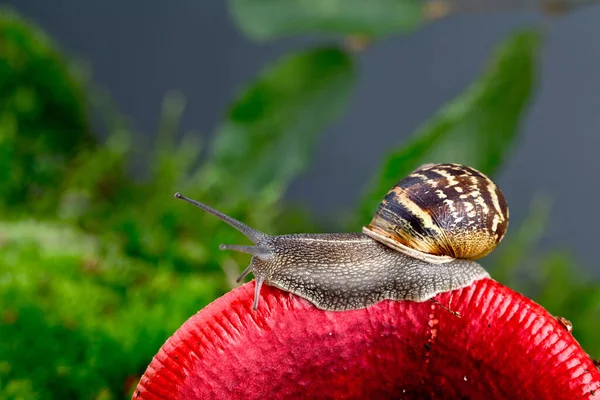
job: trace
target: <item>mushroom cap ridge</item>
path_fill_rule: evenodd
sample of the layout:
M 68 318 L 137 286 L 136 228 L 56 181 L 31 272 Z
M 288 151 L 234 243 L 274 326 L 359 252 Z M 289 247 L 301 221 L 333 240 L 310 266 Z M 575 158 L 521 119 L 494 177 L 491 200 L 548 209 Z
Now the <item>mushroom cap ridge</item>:
M 318 309 L 302 298 L 269 286 L 263 287 L 258 311 L 251 310 L 254 282 L 250 282 L 224 295 L 194 315 L 170 337 L 150 363 L 133 394 L 133 399 L 167 399 L 362 398 L 439 398 L 600 399 L 600 372 L 566 328 L 538 304 L 491 279 L 482 279 L 469 287 L 441 294 L 434 298 L 441 304 L 461 314 L 460 318 L 432 302 L 384 301 L 363 309 L 340 312 L 329 312 Z

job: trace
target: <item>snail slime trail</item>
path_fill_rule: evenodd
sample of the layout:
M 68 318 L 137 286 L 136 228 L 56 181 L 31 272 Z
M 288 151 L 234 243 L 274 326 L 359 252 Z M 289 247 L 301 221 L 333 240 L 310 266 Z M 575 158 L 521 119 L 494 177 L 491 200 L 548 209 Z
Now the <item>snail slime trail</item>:
M 487 176 L 470 167 L 457 164 L 425 164 L 397 183 L 385 196 L 371 222 L 360 233 L 292 234 L 272 236 L 257 230 L 204 204 L 177 193 L 175 197 L 186 201 L 216 216 L 246 236 L 254 245 L 220 245 L 221 250 L 232 250 L 250 254 L 252 258 L 249 265 L 238 279 L 238 283 L 252 272 L 256 281 L 253 309 L 258 308 L 262 283 L 296 294 L 323 310 L 340 311 L 363 308 L 383 300 L 408 300 L 420 302 L 430 300 L 437 294 L 465 287 L 480 279 L 489 278 L 489 274 L 475 261 L 489 254 L 502 240 L 508 227 L 509 215 L 507 204 L 501 191 Z

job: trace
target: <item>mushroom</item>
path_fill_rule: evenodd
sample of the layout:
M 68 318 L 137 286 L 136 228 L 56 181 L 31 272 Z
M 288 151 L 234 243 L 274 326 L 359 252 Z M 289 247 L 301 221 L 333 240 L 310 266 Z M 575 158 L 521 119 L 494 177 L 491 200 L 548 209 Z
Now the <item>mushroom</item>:
M 571 334 L 567 327 L 536 303 L 487 277 L 465 288 L 437 295 L 434 302 L 422 302 L 386 300 L 362 309 L 340 312 L 322 311 L 298 296 L 270 286 L 262 287 L 260 309 L 251 310 L 255 281 L 227 293 L 190 318 L 165 343 L 149 365 L 133 394 L 133 399 L 225 399 L 316 398 L 373 399 L 385 398 L 558 399 L 600 398 L 600 372 Z

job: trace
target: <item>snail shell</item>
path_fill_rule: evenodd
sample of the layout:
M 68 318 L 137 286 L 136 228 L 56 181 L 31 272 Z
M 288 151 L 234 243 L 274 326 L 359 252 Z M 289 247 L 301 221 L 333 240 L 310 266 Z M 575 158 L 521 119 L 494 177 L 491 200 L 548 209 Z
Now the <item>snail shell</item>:
M 367 235 L 397 250 L 417 258 L 436 263 L 447 262 L 456 259 L 479 259 L 490 253 L 504 237 L 508 226 L 509 212 L 504 196 L 495 183 L 482 173 L 470 167 L 457 164 L 425 164 L 400 181 L 388 192 L 371 222 L 363 231 Z

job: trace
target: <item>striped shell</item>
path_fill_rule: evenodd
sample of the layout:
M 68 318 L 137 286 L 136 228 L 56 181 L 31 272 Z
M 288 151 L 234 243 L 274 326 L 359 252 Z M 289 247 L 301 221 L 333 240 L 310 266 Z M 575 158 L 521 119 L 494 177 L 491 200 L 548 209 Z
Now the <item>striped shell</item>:
M 445 262 L 457 258 L 474 260 L 483 257 L 491 252 L 502 239 L 508 227 L 509 213 L 505 199 L 499 188 L 485 175 L 470 167 L 457 164 L 426 164 L 413 172 L 393 187 L 384 198 L 375 216 L 367 227 L 363 228 L 363 232 L 373 238 L 393 248 L 419 258 L 435 262 Z

